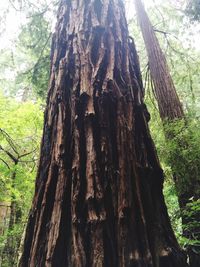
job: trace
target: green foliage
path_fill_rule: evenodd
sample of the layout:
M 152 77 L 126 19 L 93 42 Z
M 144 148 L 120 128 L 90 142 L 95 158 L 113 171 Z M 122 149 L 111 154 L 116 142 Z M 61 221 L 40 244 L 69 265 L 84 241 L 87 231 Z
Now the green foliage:
M 4 22 L 4 31 L 0 32 L 1 43 L 3 43 L 7 32 L 6 26 L 10 23 L 8 20 L 10 14 L 16 14 L 17 18 L 20 12 L 24 22 L 18 28 L 12 42 L 8 42 L 8 46 L 0 46 L 1 51 L 0 56 L 0 79 L 1 83 L 0 102 L 0 203 L 7 206 L 15 205 L 14 224 L 9 224 L 9 207 L 5 225 L 0 224 L 0 230 L 2 234 L 0 238 L 0 263 L 2 267 L 11 267 L 10 260 L 11 256 L 9 247 L 11 247 L 14 251 L 16 261 L 20 242 L 30 208 L 34 188 L 39 152 L 39 145 L 41 137 L 43 121 L 43 110 L 41 101 L 36 99 L 44 100 L 47 92 L 50 67 L 50 49 L 51 33 L 58 1 L 45 0 L 41 1 L 17 0 L 15 1 L 8 1 L 7 6 L 4 3 L 5 11 L 0 18 L 0 23 Z M 12 155 L 17 161 L 16 163 L 9 155 Z
M 0 170 L 1 174 L 0 181 L 0 186 L 1 192 L 0 197 L 0 201 L 11 201 L 11 195 L 14 194 L 16 199 L 21 202 L 21 206 L 25 207 L 29 206 L 31 196 L 33 188 L 33 181 L 35 177 L 35 167 L 38 157 L 39 144 L 41 136 L 41 132 L 43 120 L 43 114 L 41 106 L 30 101 L 22 103 L 10 99 L 0 94 L 0 121 L 1 129 L 12 138 L 13 145 L 16 153 L 10 145 L 4 134 L 0 133 L 0 145 L 7 151 L 16 157 L 20 156 L 19 162 L 16 166 L 9 156 L 2 150 L 0 150 Z M 13 188 L 11 181 L 13 172 L 17 173 L 15 181 L 15 187 Z M 21 157 L 23 154 L 28 156 Z M 28 194 L 24 194 L 25 191 Z
M 3 15 L 2 20 L 9 25 L 10 21 L 6 21 L 9 14 L 14 14 L 18 17 L 20 12 L 23 19 L 21 25 L 18 25 L 17 32 L 13 40 L 11 45 L 0 47 L 0 71 L 1 89 L 8 95 L 20 98 L 24 100 L 32 98 L 33 99 L 38 98 L 45 99 L 47 91 L 50 68 L 50 51 L 51 35 L 55 19 L 55 14 L 59 1 L 53 0 L 54 1 L 46 0 L 38 1 L 34 2 L 29 0 L 24 0 L 20 1 L 9 1 L 7 4 L 7 14 Z M 3 42 L 6 35 L 6 29 L 1 40 L 1 35 L 0 37 L 0 41 Z
M 181 245 L 185 248 L 191 248 L 193 251 L 194 252 L 198 254 L 200 253 L 200 241 L 199 234 L 200 224 L 199 220 L 200 214 L 200 199 L 196 200 L 195 201 L 192 197 L 190 201 L 186 206 L 186 207 L 182 212 L 187 221 L 188 222 L 183 223 L 182 227 L 185 234 L 185 236 L 179 235 L 179 240 Z
M 192 247 L 192 249 L 199 252 L 200 239 L 199 232 L 195 234 L 194 229 L 200 229 L 200 224 L 199 220 L 200 216 L 200 199 L 198 198 L 200 194 L 199 190 L 200 178 L 200 148 L 199 144 L 200 136 L 200 119 L 197 115 L 195 118 L 195 112 L 191 111 L 187 116 L 186 121 L 178 121 L 170 123 L 166 123 L 164 127 L 161 122 L 158 111 L 154 103 L 147 97 L 146 101 L 150 109 L 152 118 L 150 125 L 151 131 L 165 175 L 165 180 L 164 193 L 173 228 L 179 241 L 183 248 Z M 187 204 L 185 209 L 180 209 L 177 194 L 181 195 L 183 191 L 190 196 L 190 202 Z M 174 178 L 179 179 L 178 187 L 175 187 Z M 165 131 L 171 138 L 166 141 L 164 130 L 165 126 Z M 181 217 L 184 216 L 186 221 L 182 223 Z M 182 235 L 184 231 L 185 236 Z M 172 165 L 173 167 L 173 173 L 172 170 Z
M 171 172 L 166 172 L 166 165 L 164 169 L 165 171 L 165 175 L 164 192 L 165 200 L 167 204 L 168 212 L 171 220 L 172 226 L 177 237 L 181 245 L 184 245 L 182 241 L 182 228 L 181 213 L 179 205 L 178 200 L 177 194 L 173 179 L 172 180 Z
M 16 51 L 15 61 L 21 68 L 20 72 L 16 77 L 16 84 L 25 90 L 30 90 L 30 86 L 33 92 L 40 97 L 43 98 L 45 97 L 48 85 L 49 74 L 50 66 L 50 47 L 51 33 L 49 28 L 49 24 L 44 16 L 40 15 L 34 14 L 26 25 L 23 27 L 19 36 L 19 40 L 17 44 Z M 23 62 L 23 66 L 21 66 L 21 62 Z
M 0 97 L 0 161 L 0 202 L 11 206 L 11 204 L 15 202 L 16 210 L 19 214 L 15 214 L 16 219 L 14 225 L 6 229 L 1 229 L 5 233 L 1 236 L 0 243 L 0 253 L 9 239 L 12 238 L 12 243 L 15 250 L 17 251 L 20 241 L 29 210 L 32 198 L 36 173 L 36 167 L 39 155 L 39 147 L 41 136 L 43 120 L 43 111 L 40 103 L 35 103 L 31 101 L 23 102 L 19 102 L 4 96 L 1 92 Z M 6 259 L 7 255 L 6 255 L 2 266 L 7 266 Z M 17 159 L 17 164 L 10 155 Z M 9 223 L 9 218 L 6 219 Z
M 187 122 L 183 121 L 179 121 L 171 123 L 165 124 L 166 131 L 174 137 L 167 142 L 169 157 L 169 163 L 173 164 L 173 170 L 175 174 L 179 180 L 179 184 L 180 188 L 177 188 L 180 192 L 184 190 L 184 192 L 192 188 L 194 196 L 200 194 L 199 189 L 198 183 L 200 183 L 200 149 L 199 145 L 200 135 L 200 123 L 199 119 L 188 118 Z
M 0 251 L 4 251 L 4 248 L 7 240 L 9 239 L 13 240 L 12 241 L 13 248 L 15 252 L 14 259 L 15 265 L 12 267 L 17 266 L 18 256 L 19 252 L 18 251 L 21 240 L 22 234 L 24 230 L 24 227 L 25 225 L 23 220 L 23 224 L 15 224 L 13 228 L 11 229 L 6 229 L 3 235 L 0 236 Z M 11 266 L 8 259 L 9 255 L 9 252 L 4 253 L 3 257 L 2 255 L 2 260 L 1 267 L 11 267 Z

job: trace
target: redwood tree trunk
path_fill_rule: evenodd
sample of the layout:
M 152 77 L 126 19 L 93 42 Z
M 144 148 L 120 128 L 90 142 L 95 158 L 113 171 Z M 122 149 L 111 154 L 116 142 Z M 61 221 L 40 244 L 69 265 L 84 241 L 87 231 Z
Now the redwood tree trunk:
M 151 267 L 186 267 L 185 257 L 179 247 L 172 231 L 162 193 L 163 175 L 148 129 L 147 121 L 149 117 L 142 98 L 143 93 L 138 62 L 134 44 L 128 37 L 127 25 L 124 14 L 124 8 L 120 0 L 83 0 L 77 1 L 63 0 L 60 5 L 56 30 L 53 40 L 51 76 L 47 104 L 39 170 L 36 182 L 36 190 L 27 228 L 23 254 L 20 263 L 20 267 L 67 267 L 126 267 L 130 266 Z
M 154 91 L 156 99 L 158 104 L 159 110 L 160 115 L 162 120 L 174 120 L 180 118 L 184 118 L 184 114 L 181 102 L 177 94 L 176 89 L 173 82 L 165 56 L 161 48 L 158 40 L 154 31 L 154 29 L 145 10 L 143 5 L 142 0 L 134 0 L 138 19 L 142 33 L 144 41 L 148 56 L 148 60 L 149 68 L 151 76 L 154 86 Z

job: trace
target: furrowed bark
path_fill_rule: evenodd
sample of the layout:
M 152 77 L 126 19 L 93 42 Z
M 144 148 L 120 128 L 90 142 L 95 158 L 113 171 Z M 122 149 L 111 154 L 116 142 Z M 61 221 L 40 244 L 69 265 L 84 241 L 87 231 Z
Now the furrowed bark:
M 142 33 L 148 56 L 148 60 L 149 68 L 152 79 L 154 86 L 154 93 L 158 104 L 160 116 L 162 120 L 174 120 L 180 118 L 180 119 L 184 118 L 184 112 L 179 97 L 178 97 L 174 83 L 170 74 L 169 68 L 167 63 L 166 58 L 161 48 L 153 27 L 145 10 L 143 4 L 141 0 L 134 0 L 138 19 Z
M 107 0 L 69 1 L 63 0 L 60 5 L 56 30 L 53 39 L 51 59 L 51 75 L 47 103 L 39 169 L 37 177 L 35 194 L 27 228 L 23 254 L 19 266 L 24 267 L 48 267 L 52 266 L 89 267 L 111 266 L 116 267 L 134 266 L 151 267 L 186 267 L 185 257 L 179 247 L 172 231 L 162 193 L 163 175 L 147 125 L 148 113 L 143 102 L 143 91 L 137 56 L 133 40 L 129 40 L 126 20 L 124 14 L 124 8 L 120 0 Z

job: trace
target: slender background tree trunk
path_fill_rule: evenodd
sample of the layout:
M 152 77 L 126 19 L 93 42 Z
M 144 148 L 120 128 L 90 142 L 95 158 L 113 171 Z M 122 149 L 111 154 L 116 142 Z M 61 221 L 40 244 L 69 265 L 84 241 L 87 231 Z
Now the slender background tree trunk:
M 4 236 L 5 232 L 7 229 L 9 224 L 10 212 L 10 203 L 2 202 L 0 202 L 0 235 L 1 237 Z M 2 266 L 3 252 L 4 248 L 2 246 L 0 249 L 0 266 Z
M 169 69 L 165 56 L 161 48 L 158 40 L 154 31 L 154 29 L 144 8 L 143 4 L 141 0 L 134 0 L 135 5 L 138 19 L 142 33 L 148 56 L 148 60 L 150 72 L 154 86 L 154 91 L 156 99 L 158 104 L 160 116 L 162 120 L 174 120 L 180 118 L 180 119 L 184 118 L 184 114 L 183 110 L 182 105 L 176 91 Z
M 36 189 L 26 233 L 23 253 L 19 267 L 48 267 L 52 266 L 97 267 L 103 266 L 124 267 L 130 266 L 155 267 L 182 267 L 187 266 L 184 256 L 178 245 L 171 227 L 162 193 L 163 175 L 147 125 L 149 115 L 143 102 L 143 92 L 138 60 L 133 41 L 129 39 L 122 1 L 118 0 L 106 0 L 70 1 L 62 0 L 58 13 L 58 20 L 55 34 L 53 38 L 51 60 L 51 72 L 39 169 L 36 182 Z
M 21 219 L 21 213 L 22 215 L 21 209 L 18 204 L 15 198 L 16 198 L 14 194 L 12 192 L 11 197 L 10 209 L 9 218 L 9 223 L 7 229 L 7 238 L 4 249 L 3 248 L 2 259 L 2 265 L 5 266 L 14 266 L 16 262 L 20 241 L 19 235 L 18 235 L 14 233 L 15 227 L 16 225 L 20 223 Z M 14 168 L 11 179 L 12 179 L 12 188 L 14 191 L 15 187 L 16 173 L 16 169 L 18 164 L 18 160 L 16 159 L 14 163 Z

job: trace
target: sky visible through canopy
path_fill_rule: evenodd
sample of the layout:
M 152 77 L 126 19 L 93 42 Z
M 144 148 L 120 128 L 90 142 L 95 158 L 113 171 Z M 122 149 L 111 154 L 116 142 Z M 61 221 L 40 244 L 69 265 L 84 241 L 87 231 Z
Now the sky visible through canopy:
M 17 4 L 17 1 L 9 0 L 0 0 L 0 49 L 8 47 L 12 47 L 13 43 L 19 32 L 20 26 L 25 24 L 27 20 L 25 12 L 23 10 L 22 12 L 18 11 L 19 7 L 19 4 Z M 133 0 L 126 0 L 125 3 L 126 3 L 127 17 L 129 19 L 130 19 L 135 15 Z M 154 5 L 155 5 L 155 1 L 151 0 L 145 0 L 145 6 L 148 7 Z M 41 4 L 41 3 L 46 1 L 47 5 L 52 1 L 50 0 L 44 0 L 36 1 L 31 0 L 33 1 L 36 6 L 38 1 Z M 161 2 L 161 0 L 156 0 L 156 4 L 157 3 Z
M 15 41 L 18 35 L 20 30 L 20 26 L 26 24 L 27 20 L 27 14 L 23 9 L 21 12 L 19 11 L 20 7 L 19 1 L 15 0 L 0 0 L 0 49 L 9 48 L 7 47 L 14 48 Z M 135 17 L 134 0 L 125 0 L 127 16 L 128 21 L 129 20 Z M 167 3 L 171 3 L 177 8 L 184 8 L 185 4 L 186 4 L 186 0 L 163 0 Z M 158 5 L 164 1 L 162 0 L 143 0 L 143 1 L 148 12 L 148 8 Z M 33 6 L 40 6 L 43 4 L 49 5 L 53 1 L 49 0 L 29 0 L 28 2 L 32 3 Z M 193 27 L 193 35 L 198 35 L 194 39 L 193 44 L 195 48 L 199 49 L 199 44 L 198 39 L 200 27 Z M 183 42 L 184 44 L 184 39 Z

